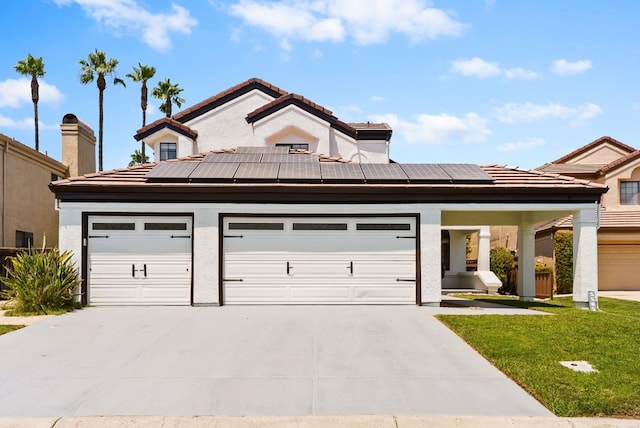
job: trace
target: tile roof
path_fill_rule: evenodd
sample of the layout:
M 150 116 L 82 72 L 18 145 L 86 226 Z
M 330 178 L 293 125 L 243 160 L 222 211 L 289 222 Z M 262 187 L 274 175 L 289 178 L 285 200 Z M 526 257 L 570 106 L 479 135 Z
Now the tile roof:
M 537 168 L 538 170 L 551 173 L 568 174 L 574 174 L 597 175 L 601 169 L 608 165 L 604 164 L 562 164 L 549 163 Z
M 186 136 L 194 140 L 197 138 L 197 131 L 193 130 L 187 126 L 171 118 L 164 117 L 138 130 L 134 138 L 139 141 L 154 133 L 155 133 L 162 129 L 167 128 Z
M 600 220 L 599 224 L 601 230 L 630 229 L 640 229 L 640 211 L 634 210 L 617 211 L 607 210 L 602 207 L 600 214 Z M 569 230 L 573 228 L 573 216 L 570 215 L 540 224 L 536 226 L 536 232 L 560 230 Z
M 554 161 L 552 163 L 556 164 L 559 163 L 564 163 L 573 158 L 581 154 L 586 152 L 595 147 L 605 142 L 607 142 L 617 147 L 622 150 L 630 153 L 636 150 L 636 149 L 610 137 L 611 136 L 603 136 L 589 143 Z

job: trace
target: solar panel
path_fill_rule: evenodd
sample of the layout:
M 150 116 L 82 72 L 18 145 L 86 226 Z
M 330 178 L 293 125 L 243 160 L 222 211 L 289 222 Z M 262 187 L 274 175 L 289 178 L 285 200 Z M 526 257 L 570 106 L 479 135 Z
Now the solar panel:
M 360 164 L 354 163 L 343 163 L 321 162 L 319 164 L 323 181 L 355 181 L 364 182 L 364 175 L 360 166 Z
M 239 163 L 200 163 L 191 174 L 189 178 L 193 180 L 198 180 L 205 181 L 212 180 L 210 181 L 219 180 L 232 180 L 238 168 Z
M 186 181 L 195 168 L 199 165 L 199 162 L 188 162 L 162 162 L 157 165 L 144 176 L 148 179 L 177 180 L 182 180 Z
M 451 177 L 437 164 L 400 164 L 401 168 L 409 178 L 410 182 L 451 182 Z
M 238 168 L 234 177 L 236 179 L 240 180 L 245 179 L 268 180 L 276 181 L 278 177 L 278 172 L 280 164 L 276 163 L 241 163 Z
M 263 154 L 257 153 L 219 153 L 217 154 L 213 153 L 207 155 L 203 160 L 203 162 L 223 163 L 228 162 L 260 162 Z
M 398 163 L 389 163 L 387 164 L 361 164 L 361 167 L 367 182 L 392 181 L 397 181 L 408 182 L 408 178 Z
M 297 163 L 290 162 L 288 163 L 281 163 L 279 168 L 278 179 L 283 180 L 310 181 L 321 181 L 320 163 L 301 162 Z
M 473 164 L 439 164 L 442 169 L 456 182 L 492 182 L 496 180 L 493 177 L 484 171 L 480 166 Z
M 262 162 L 269 162 L 292 163 L 300 163 L 304 162 L 307 163 L 312 162 L 319 163 L 319 155 L 299 154 L 273 154 L 269 153 L 262 156 Z
M 285 154 L 289 154 L 289 146 L 272 146 L 266 147 L 260 146 L 250 147 L 246 146 L 244 147 L 238 147 L 235 152 L 236 154 L 251 153 L 256 154 L 254 153 L 262 154 L 267 153 L 271 153 L 278 154 L 276 153 Z

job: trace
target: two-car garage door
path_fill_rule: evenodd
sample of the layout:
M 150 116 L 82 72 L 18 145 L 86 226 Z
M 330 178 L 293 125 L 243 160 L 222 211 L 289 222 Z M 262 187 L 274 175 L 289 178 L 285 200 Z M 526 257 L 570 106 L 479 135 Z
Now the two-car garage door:
M 351 217 L 341 218 L 327 217 L 319 218 L 229 217 L 224 220 L 223 248 L 224 254 L 223 270 L 224 304 L 253 304 L 266 303 L 281 304 L 312 303 L 352 304 L 391 303 L 416 303 L 416 220 L 411 217 Z
M 416 218 L 411 217 L 244 217 L 223 217 L 222 240 L 217 236 L 199 236 L 201 240 L 211 239 L 222 243 L 220 263 L 220 284 L 194 284 L 193 287 L 221 287 L 221 304 L 372 304 L 411 304 L 416 302 Z M 88 303 L 94 305 L 188 305 L 192 303 L 192 216 L 141 216 L 91 215 L 87 223 L 87 286 Z M 215 255 L 198 259 L 219 260 Z M 216 269 L 212 264 L 197 269 Z

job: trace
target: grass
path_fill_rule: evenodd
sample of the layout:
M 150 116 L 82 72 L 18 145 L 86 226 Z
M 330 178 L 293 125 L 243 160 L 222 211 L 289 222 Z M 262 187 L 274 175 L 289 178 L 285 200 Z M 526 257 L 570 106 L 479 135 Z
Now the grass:
M 476 299 L 545 311 L 555 316 L 497 315 L 441 315 L 437 317 L 502 371 L 519 384 L 555 414 L 559 416 L 587 416 L 640 417 L 640 302 L 635 302 L 603 298 L 599 299 L 600 311 L 594 312 L 574 308 L 570 298 L 558 298 L 551 303 L 531 302 L 521 302 L 508 297 L 484 298 Z M 558 362 L 584 360 L 592 364 L 598 371 L 594 373 L 581 373 L 563 367 Z
M 0 335 L 14 331 L 24 327 L 23 325 L 0 325 Z

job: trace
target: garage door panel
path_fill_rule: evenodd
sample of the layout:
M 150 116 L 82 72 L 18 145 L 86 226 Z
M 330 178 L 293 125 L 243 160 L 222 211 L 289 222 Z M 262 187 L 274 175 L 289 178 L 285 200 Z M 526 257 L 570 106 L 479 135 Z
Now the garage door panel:
M 137 216 L 91 216 L 89 220 L 88 249 L 88 264 L 89 268 L 88 283 L 89 303 L 95 305 L 189 305 L 191 301 L 191 217 Z
M 633 244 L 622 245 L 614 244 L 602 244 L 598 246 L 598 264 L 599 290 L 640 290 L 640 249 L 640 244 L 633 245 Z
M 225 227 L 231 222 L 249 229 L 242 230 L 225 228 L 223 254 L 224 303 L 346 303 L 415 303 L 416 257 L 415 218 L 368 218 L 365 226 L 373 229 L 360 230 L 356 227 L 362 222 L 358 218 L 330 219 L 271 219 L 248 218 L 225 220 Z M 251 230 L 250 227 L 274 227 L 272 223 L 278 223 L 279 231 Z M 402 230 L 383 230 L 390 225 L 402 228 Z M 330 228 L 343 228 L 336 231 Z

